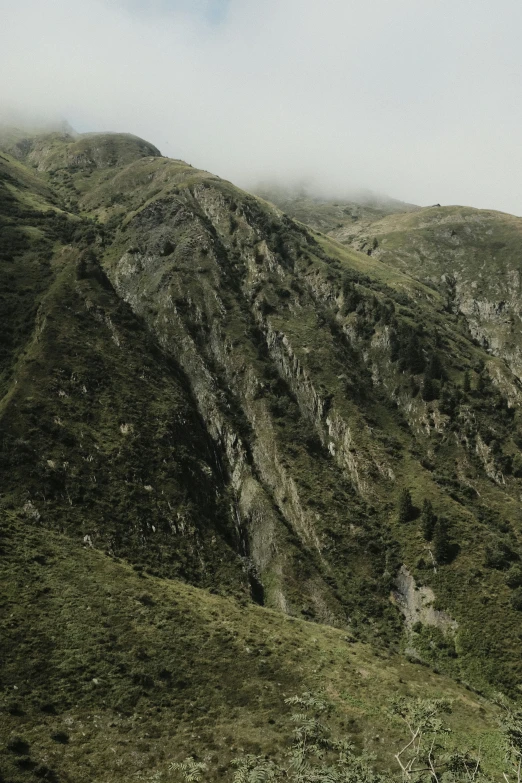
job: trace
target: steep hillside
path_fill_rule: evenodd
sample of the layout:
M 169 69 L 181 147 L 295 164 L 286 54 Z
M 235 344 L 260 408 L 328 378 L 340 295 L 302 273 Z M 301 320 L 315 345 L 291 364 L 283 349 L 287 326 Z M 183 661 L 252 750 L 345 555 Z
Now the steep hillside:
M 445 298 L 449 310 L 460 313 L 465 317 L 472 335 L 489 353 L 504 358 L 518 377 L 522 378 L 521 316 L 520 297 L 521 288 L 520 269 L 522 230 L 522 218 L 497 212 L 460 207 L 434 207 L 409 215 L 399 215 L 382 219 L 371 225 L 371 244 L 379 243 L 373 253 L 384 262 L 394 266 L 437 288 Z M 360 239 L 347 234 L 338 238 L 351 244 L 358 243 Z
M 0 157 L 2 325 L 6 339 L 2 347 L 0 420 L 3 508 L 17 534 L 60 535 L 85 545 L 89 557 L 118 557 L 152 575 L 159 589 L 170 589 L 167 578 L 338 628 L 386 653 L 402 651 L 486 692 L 521 693 L 522 523 L 519 501 L 522 488 L 521 389 L 516 367 L 484 350 L 457 307 L 449 306 L 446 290 L 401 269 L 403 255 L 392 251 L 393 232 L 382 234 L 370 256 L 308 229 L 273 206 L 183 162 L 163 158 L 154 147 L 132 136 L 109 134 L 80 137 L 56 134 L 6 140 Z M 413 220 L 423 212 L 379 221 Z
M 520 258 L 522 235 L 522 218 L 494 211 L 455 206 L 420 208 L 392 201 L 389 205 L 343 202 L 285 193 L 273 188 L 264 190 L 262 196 L 276 204 L 288 214 L 317 230 L 327 233 L 338 241 L 400 270 L 437 290 L 445 300 L 448 311 L 462 314 L 466 320 L 471 334 L 486 351 L 507 361 L 512 372 L 522 379 L 521 306 Z

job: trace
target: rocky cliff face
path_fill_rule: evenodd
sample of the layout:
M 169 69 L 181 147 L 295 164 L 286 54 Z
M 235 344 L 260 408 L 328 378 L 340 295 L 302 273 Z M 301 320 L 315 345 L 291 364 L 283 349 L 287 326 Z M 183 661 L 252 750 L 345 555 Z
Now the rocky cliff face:
M 445 207 L 416 208 L 396 202 L 387 207 L 376 205 L 370 210 L 365 204 L 356 208 L 349 202 L 337 202 L 294 196 L 267 189 L 265 196 L 274 200 L 290 214 L 315 228 L 326 232 L 338 241 L 400 270 L 433 287 L 441 293 L 449 311 L 461 313 L 465 318 L 472 336 L 488 353 L 506 360 L 519 379 L 522 377 L 520 248 L 522 233 L 522 218 L 493 211 L 451 206 Z
M 23 144 L 22 169 L 7 150 L 2 160 L 4 224 L 11 238 L 4 265 L 6 303 L 21 295 L 31 305 L 3 358 L 2 441 L 3 503 L 29 523 L 54 527 L 155 573 L 245 597 L 284 612 L 344 627 L 379 644 L 401 644 L 401 616 L 390 598 L 402 565 L 456 622 L 452 652 L 425 633 L 422 654 L 452 672 L 515 690 L 520 680 L 517 595 L 511 573 L 520 557 L 522 526 L 519 508 L 522 468 L 518 370 L 499 349 L 496 357 L 473 338 L 456 287 L 404 272 L 405 246 L 396 253 L 381 239 L 370 257 L 305 228 L 272 206 L 182 162 L 163 158 L 145 142 L 115 135 L 75 139 L 45 138 Z M 437 519 L 430 531 L 422 508 L 429 499 Z M 408 489 L 412 502 L 404 514 L 399 499 Z M 485 296 L 486 272 L 482 272 L 480 296 Z

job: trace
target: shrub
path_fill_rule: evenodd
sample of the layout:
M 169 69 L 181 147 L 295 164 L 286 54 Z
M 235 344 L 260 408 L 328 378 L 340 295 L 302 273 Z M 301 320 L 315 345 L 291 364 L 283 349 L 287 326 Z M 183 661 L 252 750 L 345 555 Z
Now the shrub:
M 522 611 L 522 588 L 518 588 L 511 594 L 511 604 L 514 609 L 518 611 Z
M 506 576 L 506 583 L 509 587 L 513 588 L 517 588 L 522 587 L 522 566 L 516 565 L 511 567 Z
M 16 735 L 11 737 L 7 743 L 7 749 L 12 752 L 18 755 L 26 755 L 29 750 L 29 743 L 18 735 Z
M 501 540 L 497 540 L 486 547 L 485 558 L 485 566 L 492 569 L 503 570 L 507 569 L 516 557 L 516 555 L 508 544 Z
M 67 744 L 69 741 L 69 736 L 66 732 L 62 731 L 58 731 L 51 734 L 51 739 L 56 742 L 62 744 Z
M 444 564 L 448 562 L 450 558 L 450 542 L 448 532 L 448 524 L 446 518 L 441 517 L 436 520 L 433 532 L 433 545 L 434 557 L 439 564 Z

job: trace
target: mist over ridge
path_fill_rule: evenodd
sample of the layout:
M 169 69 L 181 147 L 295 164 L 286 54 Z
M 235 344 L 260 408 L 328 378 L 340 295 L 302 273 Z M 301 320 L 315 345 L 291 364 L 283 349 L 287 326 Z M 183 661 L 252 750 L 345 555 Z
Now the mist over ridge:
M 0 35 L 0 69 L 8 76 L 0 88 L 0 119 L 10 108 L 52 118 L 66 118 L 79 132 L 109 130 L 133 133 L 155 144 L 167 157 L 180 158 L 251 189 L 261 181 L 292 183 L 308 180 L 333 195 L 365 189 L 417 204 L 458 203 L 522 214 L 518 172 L 522 161 L 517 137 L 521 119 L 520 78 L 522 60 L 515 31 L 520 29 L 522 10 L 511 0 L 505 0 L 493 10 L 487 2 L 427 5 L 407 0 L 391 4 L 381 0 L 368 4 L 328 0 L 319 7 L 309 0 L 257 3 L 241 0 L 220 3 L 71 1 L 55 0 L 43 10 L 36 0 L 23 0 L 16 4 L 1 1 L 3 26 Z

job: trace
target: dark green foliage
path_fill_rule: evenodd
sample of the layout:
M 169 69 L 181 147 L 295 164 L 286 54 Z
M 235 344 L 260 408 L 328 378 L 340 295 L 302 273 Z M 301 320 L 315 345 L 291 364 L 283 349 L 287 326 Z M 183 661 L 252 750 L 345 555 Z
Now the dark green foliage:
M 18 755 L 23 755 L 28 753 L 29 749 L 29 743 L 25 740 L 19 736 L 14 735 L 8 741 L 6 746 L 7 750 Z
M 448 528 L 448 522 L 445 517 L 439 516 L 434 526 L 433 533 L 433 554 L 438 564 L 442 565 L 447 563 L 450 559 L 451 555 L 450 540 Z
M 439 410 L 443 413 L 451 418 L 456 416 L 460 402 L 460 394 L 457 388 L 450 384 L 445 384 L 441 392 L 439 404 Z
M 437 382 L 430 377 L 431 376 L 425 374 L 424 377 L 422 389 L 422 396 L 424 401 L 428 402 L 432 401 L 438 397 L 438 391 L 439 393 Z
M 445 379 L 446 375 L 439 355 L 435 350 L 431 355 L 425 371 L 425 375 L 433 380 L 437 380 L 441 381 Z
M 486 567 L 499 570 L 504 570 L 508 568 L 515 559 L 517 559 L 517 555 L 507 541 L 501 539 L 497 539 L 486 546 L 485 555 L 485 559 L 484 563 Z
M 424 499 L 421 511 L 421 517 L 420 517 L 422 532 L 426 541 L 431 541 L 433 536 L 434 531 L 437 520 L 437 516 L 434 512 L 432 504 L 429 499 Z
M 67 744 L 69 741 L 69 734 L 63 731 L 59 731 L 51 734 L 51 739 L 55 742 L 62 744 Z
M 514 476 L 518 478 L 522 477 L 522 455 L 518 452 L 512 457 L 512 472 Z
M 522 587 L 522 567 L 519 565 L 513 565 L 510 569 L 506 575 L 506 583 L 509 587 L 513 588 L 517 588 Z
M 522 611 L 522 587 L 517 587 L 511 595 L 510 600 L 512 607 L 517 611 Z
M 428 402 L 438 398 L 440 389 L 440 385 L 445 379 L 445 372 L 438 354 L 437 352 L 433 352 L 425 369 L 423 381 L 423 399 Z
M 405 488 L 400 491 L 397 512 L 397 517 L 399 522 L 404 523 L 411 521 L 415 515 L 415 509 L 412 500 L 410 490 Z
M 401 371 L 408 371 L 414 374 L 419 374 L 423 372 L 426 363 L 424 357 L 420 337 L 416 330 L 410 329 L 404 331 L 400 339 L 399 346 L 397 351 L 398 365 Z

